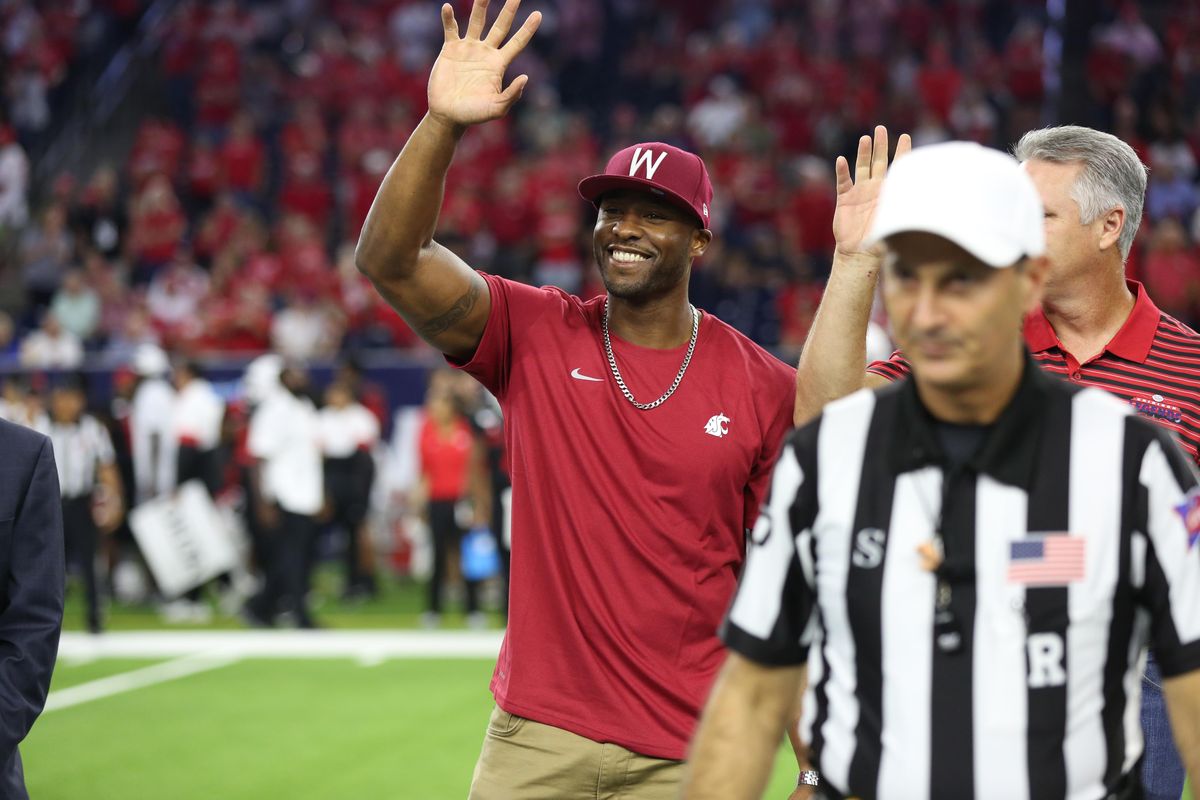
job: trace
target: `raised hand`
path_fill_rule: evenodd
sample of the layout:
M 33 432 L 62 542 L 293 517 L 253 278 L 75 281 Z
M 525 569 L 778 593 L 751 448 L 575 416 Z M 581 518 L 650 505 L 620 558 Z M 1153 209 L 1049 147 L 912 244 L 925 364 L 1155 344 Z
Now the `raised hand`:
M 526 46 L 539 26 L 542 18 L 540 12 L 533 12 L 505 44 L 521 0 L 507 0 L 488 33 L 484 36 L 488 0 L 474 0 L 465 36 L 461 37 L 451 4 L 445 3 L 440 10 L 446 39 L 432 70 L 428 86 L 429 115 L 456 126 L 467 126 L 503 117 L 522 94 L 529 77 L 523 74 L 513 79 L 507 88 L 503 87 L 504 74 L 513 60 Z
M 835 167 L 837 199 L 833 223 L 837 255 L 849 257 L 866 256 L 875 257 L 875 253 L 864 245 L 874 214 L 879 195 L 888 167 L 888 132 L 881 124 L 874 129 L 874 138 L 864 135 L 859 140 L 854 177 L 851 177 L 848 161 L 844 156 L 838 156 Z M 900 158 L 911 150 L 911 137 L 902 133 L 897 143 L 895 158 Z

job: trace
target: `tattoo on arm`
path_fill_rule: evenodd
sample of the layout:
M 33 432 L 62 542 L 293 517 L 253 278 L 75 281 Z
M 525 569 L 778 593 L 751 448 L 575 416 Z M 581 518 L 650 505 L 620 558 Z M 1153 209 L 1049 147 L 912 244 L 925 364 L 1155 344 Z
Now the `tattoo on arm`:
M 483 281 L 475 275 L 470 286 L 466 292 L 456 300 L 448 310 L 420 325 L 419 333 L 424 337 L 433 337 L 445 332 L 465 318 L 478 301 Z

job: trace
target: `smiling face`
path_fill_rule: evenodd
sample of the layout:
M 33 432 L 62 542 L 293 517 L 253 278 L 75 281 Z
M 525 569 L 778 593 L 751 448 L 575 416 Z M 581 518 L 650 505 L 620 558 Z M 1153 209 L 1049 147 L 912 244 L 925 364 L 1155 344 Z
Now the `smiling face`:
M 692 260 L 702 254 L 711 240 L 711 232 L 700 227 L 689 212 L 672 203 L 646 192 L 632 191 L 617 191 L 605 195 L 600 202 L 593 240 L 594 253 L 602 281 L 610 295 L 620 299 L 638 302 L 661 297 L 687 284 Z

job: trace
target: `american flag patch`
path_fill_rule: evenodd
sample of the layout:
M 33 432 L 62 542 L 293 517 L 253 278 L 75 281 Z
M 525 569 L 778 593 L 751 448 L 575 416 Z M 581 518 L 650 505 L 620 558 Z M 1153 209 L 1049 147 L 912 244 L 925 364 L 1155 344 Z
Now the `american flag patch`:
M 1188 539 L 1189 551 L 1200 539 L 1200 486 L 1189 491 L 1185 497 L 1183 503 L 1175 507 L 1177 512 L 1184 522 Z
M 1085 573 L 1085 537 L 1058 533 L 1032 536 L 1011 542 L 1007 575 L 1007 582 L 1028 586 L 1061 586 L 1084 579 Z

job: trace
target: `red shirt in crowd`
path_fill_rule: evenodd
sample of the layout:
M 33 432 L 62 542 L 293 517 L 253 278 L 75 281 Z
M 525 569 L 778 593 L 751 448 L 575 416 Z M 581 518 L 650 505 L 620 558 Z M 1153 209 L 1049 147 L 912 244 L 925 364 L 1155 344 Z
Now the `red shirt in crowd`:
M 468 470 L 473 443 L 471 429 L 463 419 L 455 419 L 449 431 L 442 431 L 432 419 L 426 418 L 421 429 L 419 444 L 422 473 L 427 482 L 429 499 L 436 501 L 456 501 L 465 496 L 467 486 Z

